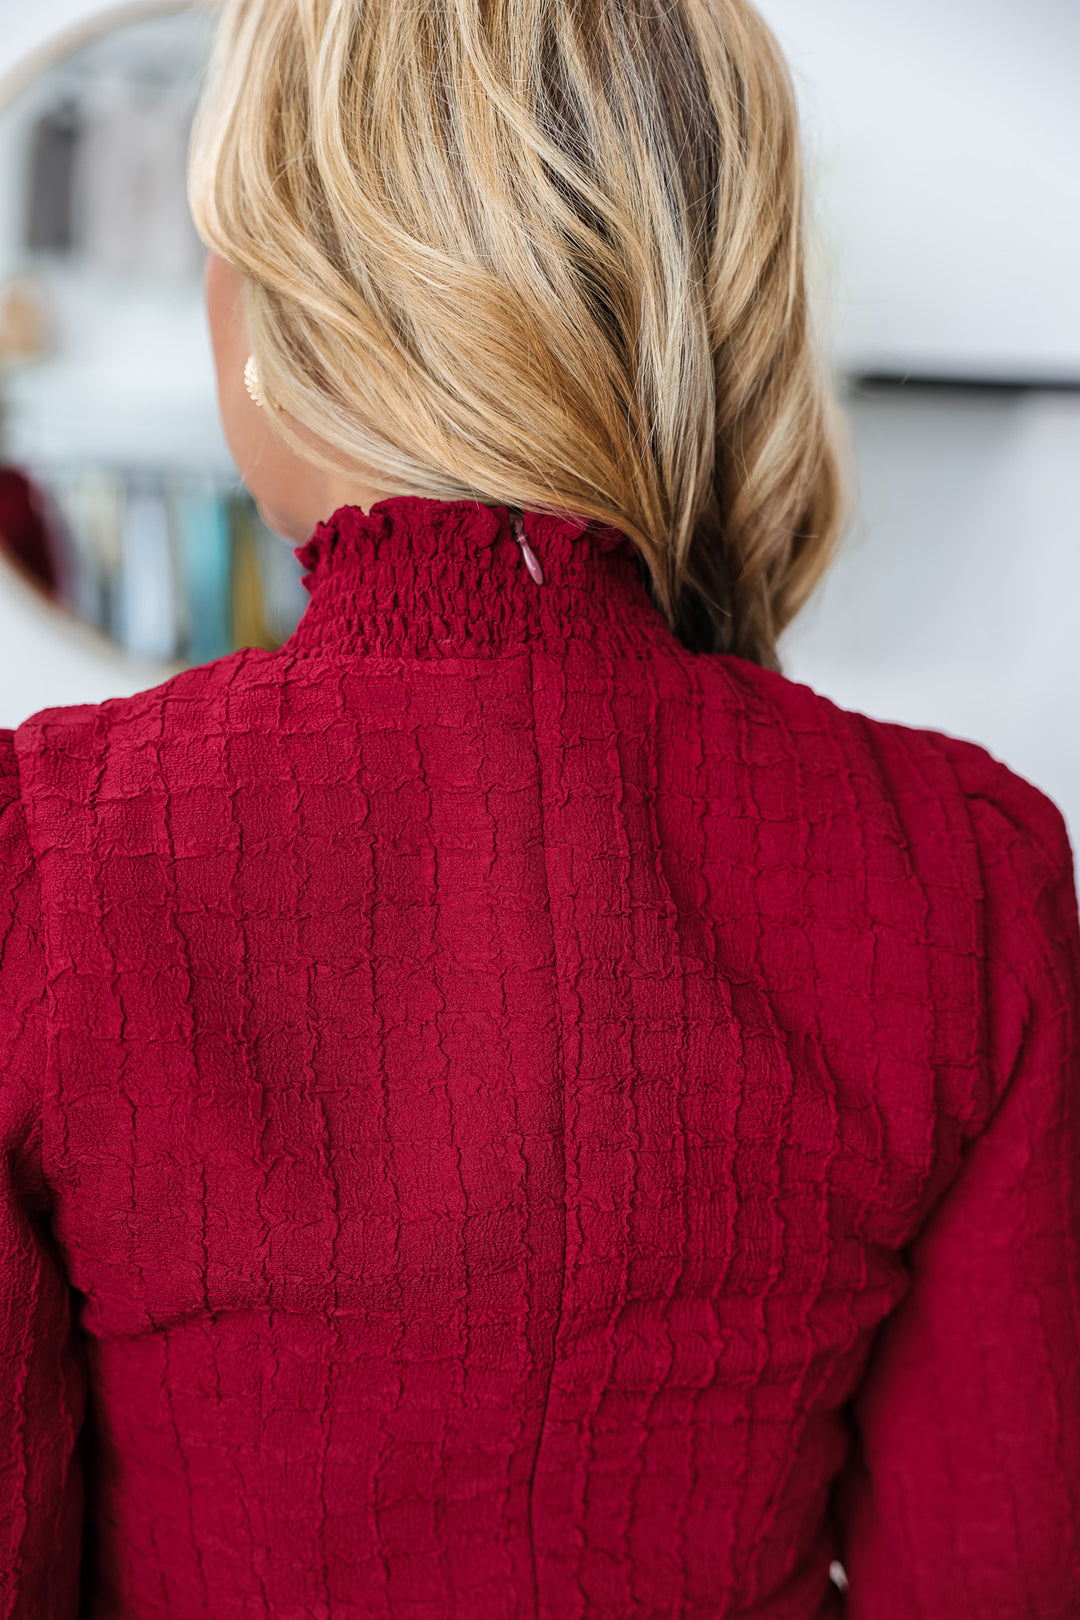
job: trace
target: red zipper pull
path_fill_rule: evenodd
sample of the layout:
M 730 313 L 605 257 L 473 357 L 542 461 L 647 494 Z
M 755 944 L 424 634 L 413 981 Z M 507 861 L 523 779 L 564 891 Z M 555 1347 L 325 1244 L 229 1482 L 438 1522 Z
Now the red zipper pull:
M 524 537 L 523 516 L 517 512 L 511 512 L 513 535 L 514 539 L 520 545 L 522 555 L 531 576 L 537 584 L 544 584 L 544 575 L 540 564 Z

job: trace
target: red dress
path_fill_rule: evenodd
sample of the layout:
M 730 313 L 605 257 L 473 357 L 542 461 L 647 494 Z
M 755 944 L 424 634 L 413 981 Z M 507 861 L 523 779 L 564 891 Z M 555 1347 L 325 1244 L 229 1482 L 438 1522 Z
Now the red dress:
M 688 653 L 668 630 L 619 534 L 528 513 L 524 530 L 546 578 L 531 579 L 503 506 L 398 498 L 338 513 L 299 552 L 311 601 L 284 647 L 240 650 L 129 698 L 43 710 L 0 738 L 0 1135 L 0 1616 L 55 1620 L 669 1620 L 1061 1620 L 1080 1613 L 1080 939 L 1071 849 L 1056 805 L 973 743 L 867 718 L 739 658 Z

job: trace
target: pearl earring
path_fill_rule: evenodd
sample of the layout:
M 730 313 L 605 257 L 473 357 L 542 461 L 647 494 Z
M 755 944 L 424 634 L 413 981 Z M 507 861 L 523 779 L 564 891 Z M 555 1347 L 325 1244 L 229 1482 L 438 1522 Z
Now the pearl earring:
M 256 362 L 254 355 L 249 355 L 244 371 L 244 382 L 248 393 L 254 404 L 262 409 L 265 403 L 260 387 Z

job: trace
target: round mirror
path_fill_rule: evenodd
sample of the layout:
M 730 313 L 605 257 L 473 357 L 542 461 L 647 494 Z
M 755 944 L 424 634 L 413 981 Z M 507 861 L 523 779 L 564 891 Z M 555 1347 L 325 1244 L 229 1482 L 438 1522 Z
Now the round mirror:
M 265 528 L 238 476 L 219 424 L 213 364 L 201 293 L 205 251 L 193 227 L 186 201 L 186 163 L 191 124 L 210 48 L 214 19 L 202 9 L 163 14 L 95 30 L 20 86 L 0 110 L 0 553 L 2 561 L 55 607 L 142 659 L 160 661 L 167 671 L 209 661 L 242 646 L 277 647 L 292 633 L 308 601 L 291 544 Z

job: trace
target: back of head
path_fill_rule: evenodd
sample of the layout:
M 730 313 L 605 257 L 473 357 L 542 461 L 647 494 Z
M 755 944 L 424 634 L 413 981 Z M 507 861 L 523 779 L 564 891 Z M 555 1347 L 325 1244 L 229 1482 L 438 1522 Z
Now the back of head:
M 791 78 L 771 32 L 743 0 L 474 0 L 228 0 L 193 140 L 190 191 L 195 220 L 208 246 L 243 273 L 248 329 L 263 381 L 293 420 L 327 446 L 327 468 L 374 468 L 392 493 L 467 499 L 589 518 L 622 530 L 638 548 L 657 604 L 684 644 L 780 669 L 775 641 L 810 595 L 841 541 L 849 512 L 841 422 L 807 308 L 800 136 Z M 312 454 L 285 418 L 279 431 L 296 449 Z

